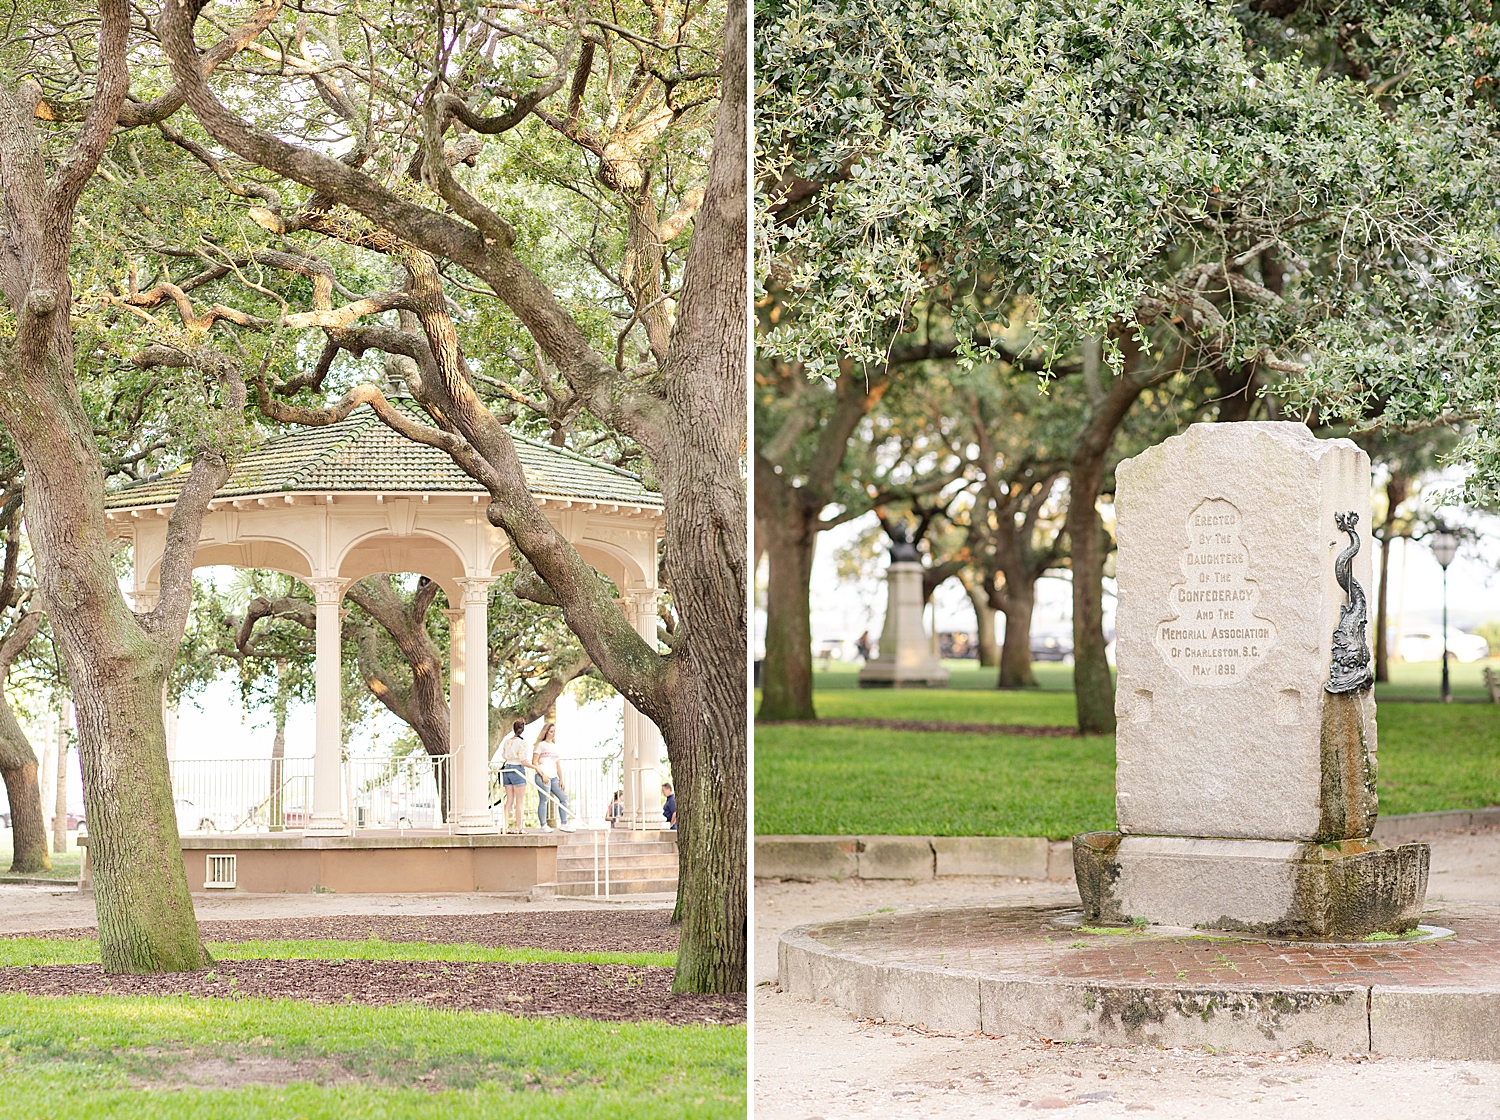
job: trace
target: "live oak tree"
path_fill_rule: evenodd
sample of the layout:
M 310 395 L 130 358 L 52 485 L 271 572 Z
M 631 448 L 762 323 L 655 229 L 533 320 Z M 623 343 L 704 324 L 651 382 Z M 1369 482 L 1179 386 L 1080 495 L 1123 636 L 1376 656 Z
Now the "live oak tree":
M 1008 297 L 972 311 L 971 357 L 982 358 L 985 323 L 1009 327 L 1012 309 L 1022 312 L 1035 361 L 1077 361 L 1087 411 L 1068 452 L 1068 539 L 1073 572 L 1076 685 L 1081 730 L 1108 732 L 1115 721 L 1102 629 L 1102 577 L 1110 543 L 1099 514 L 1122 426 L 1143 396 L 1206 378 L 1221 386 L 1226 420 L 1260 400 L 1273 418 L 1339 415 L 1353 422 L 1427 425 L 1438 419 L 1433 401 L 1476 427 L 1469 443 L 1482 466 L 1494 415 L 1492 301 L 1495 205 L 1487 100 L 1464 53 L 1490 67 L 1492 32 L 1469 23 L 1451 46 L 1405 26 L 1392 5 L 1376 31 L 1402 31 L 1412 73 L 1396 68 L 1394 86 L 1320 73 L 1315 60 L 1283 46 L 1270 53 L 1228 4 L 950 1 L 939 5 L 772 5 L 760 22 L 761 172 L 765 276 L 787 292 L 788 313 L 762 343 L 765 351 L 820 375 L 848 362 L 877 364 L 934 286 L 985 284 Z M 1334 9 L 1321 8 L 1332 44 Z
M 811 571 L 819 534 L 856 519 L 882 504 L 905 502 L 941 491 L 955 476 L 951 456 L 942 456 L 939 464 L 913 468 L 911 440 L 903 450 L 899 427 L 892 428 L 893 410 L 879 408 L 892 385 L 919 379 L 923 363 L 953 352 L 917 337 L 886 355 L 878 367 L 845 366 L 820 379 L 809 379 L 799 364 L 774 360 L 759 362 L 753 391 L 755 410 L 755 559 L 767 559 L 767 627 L 759 720 L 814 719 L 810 611 Z
M 268 41 L 254 48 L 277 64 L 264 77 L 289 91 L 263 101 L 306 106 L 305 90 L 328 108 L 324 131 L 308 127 L 295 143 L 255 125 L 216 93 L 193 35 L 198 9 L 168 4 L 154 23 L 188 105 L 215 144 L 311 194 L 240 180 L 234 188 L 266 203 L 254 215 L 276 237 L 310 232 L 392 258 L 398 287 L 334 308 L 330 281 L 314 280 L 313 310 L 283 315 L 289 328 L 322 330 L 327 340 L 319 376 L 338 351 L 388 350 L 412 360 L 412 391 L 434 422 L 425 427 L 393 409 L 373 385 L 357 388 L 332 409 L 287 401 L 298 388 L 273 378 L 257 387 L 261 409 L 282 422 L 326 423 L 367 402 L 397 431 L 445 450 L 491 492 L 489 513 L 536 575 L 516 582 L 517 591 L 558 605 L 600 674 L 662 729 L 679 792 L 681 950 L 675 984 L 681 990 L 740 990 L 745 984 L 745 498 L 739 463 L 744 437 L 746 77 L 743 4 L 729 3 L 721 29 L 705 26 L 704 12 L 633 11 L 628 27 L 583 10 L 396 7 L 386 24 L 371 25 L 355 5 L 328 7 L 316 22 L 285 28 L 302 61 Z M 550 526 L 529 495 L 506 423 L 478 394 L 478 377 L 455 330 L 442 270 L 507 313 L 531 354 L 566 387 L 555 407 L 580 409 L 637 444 L 666 501 L 663 571 L 678 617 L 668 655 L 640 637 L 574 549 Z M 625 202 L 623 252 L 614 268 L 630 310 L 611 352 L 527 262 L 526 227 L 511 221 L 503 174 L 494 188 L 462 171 L 468 153 L 521 138 L 541 126 L 587 155 L 596 193 Z M 686 192 L 665 220 L 653 189 L 653 154 L 673 129 L 710 110 L 702 125 L 702 194 Z M 694 224 L 680 275 L 669 275 L 663 247 L 690 218 Z M 400 327 L 358 323 L 362 316 L 399 311 Z M 630 346 L 644 332 L 644 355 Z
M 133 34 L 127 4 L 106 0 L 95 6 L 29 6 L 13 14 L 11 26 L 25 29 L 4 44 L 5 87 L 0 90 L 0 286 L 5 308 L 0 354 L 0 418 L 26 469 L 25 521 L 50 628 L 63 654 L 76 705 L 103 964 L 108 971 L 131 972 L 199 968 L 206 962 L 184 876 L 167 770 L 161 694 L 189 611 L 192 561 L 205 508 L 244 439 L 244 372 L 237 358 L 209 342 L 217 317 L 183 316 L 181 324 L 138 353 L 140 368 L 169 371 L 182 409 L 177 444 L 192 467 L 168 524 L 158 603 L 140 614 L 130 609 L 120 589 L 104 526 L 105 465 L 81 391 L 78 366 L 93 355 L 76 349 L 71 251 L 79 202 L 116 129 L 142 126 L 175 110 L 182 102 L 170 90 L 154 101 L 128 100 L 127 58 Z M 244 29 L 225 38 L 204 65 L 216 67 L 238 50 Z

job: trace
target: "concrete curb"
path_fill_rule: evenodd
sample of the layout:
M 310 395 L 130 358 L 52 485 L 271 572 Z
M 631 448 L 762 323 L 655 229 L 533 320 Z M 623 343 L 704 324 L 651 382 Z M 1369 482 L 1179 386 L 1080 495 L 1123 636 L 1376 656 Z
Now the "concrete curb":
M 1068 880 L 1073 874 L 1071 842 L 1025 837 L 834 836 L 758 836 L 755 841 L 755 875 L 759 878 L 803 880 L 859 878 L 873 880 L 925 880 L 950 877 L 981 876 Z
M 1389 838 L 1422 835 L 1433 832 L 1500 827 L 1500 806 L 1477 809 L 1440 811 L 1425 813 L 1391 815 L 1378 818 L 1373 833 L 1373 838 L 1382 842 Z
M 1029 837 L 954 837 L 863 835 L 848 836 L 768 835 L 755 837 L 754 872 L 757 878 L 803 880 L 856 878 L 874 880 L 923 880 L 952 877 L 999 877 L 1065 881 L 1073 879 L 1072 841 Z M 1372 836 L 1379 841 L 1443 831 L 1500 827 L 1500 807 L 1385 816 L 1379 819 Z
M 1335 1055 L 1375 1053 L 1396 1058 L 1500 1060 L 1500 991 L 1471 988 L 1416 988 L 1355 984 L 1327 989 L 1201 988 L 1152 983 L 1102 984 L 1019 974 L 984 975 L 967 969 L 880 963 L 841 953 L 813 939 L 811 925 L 785 931 L 778 944 L 778 984 L 783 991 L 810 1000 L 827 1000 L 857 1016 L 950 1034 L 983 1033 L 1123 1046 L 1204 1047 L 1253 1052 L 1314 1046 Z

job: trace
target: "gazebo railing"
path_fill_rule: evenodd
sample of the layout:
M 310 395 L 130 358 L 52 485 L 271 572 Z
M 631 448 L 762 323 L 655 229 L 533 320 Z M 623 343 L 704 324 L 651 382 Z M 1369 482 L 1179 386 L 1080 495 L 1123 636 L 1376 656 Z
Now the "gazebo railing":
M 312 759 L 173 760 L 170 766 L 179 833 L 244 832 L 299 830 L 306 827 L 312 811 Z
M 346 823 L 356 832 L 370 829 L 438 831 L 453 833 L 456 801 L 451 779 L 451 756 L 412 755 L 398 759 L 349 759 L 344 762 L 344 776 Z
M 179 833 L 241 833 L 300 831 L 311 821 L 314 761 L 310 758 L 260 759 L 174 760 L 170 766 Z M 457 791 L 453 786 L 451 756 L 412 755 L 402 758 L 357 758 L 343 760 L 341 782 L 344 818 L 353 833 L 374 830 L 454 832 Z M 607 828 L 607 814 L 618 780 L 604 770 L 598 757 L 561 759 L 561 772 L 573 821 L 580 828 Z M 537 789 L 529 779 L 524 794 L 526 824 L 534 824 Z M 503 802 L 501 787 L 496 777 L 490 788 L 489 802 Z M 492 813 L 498 822 L 502 810 L 497 804 Z

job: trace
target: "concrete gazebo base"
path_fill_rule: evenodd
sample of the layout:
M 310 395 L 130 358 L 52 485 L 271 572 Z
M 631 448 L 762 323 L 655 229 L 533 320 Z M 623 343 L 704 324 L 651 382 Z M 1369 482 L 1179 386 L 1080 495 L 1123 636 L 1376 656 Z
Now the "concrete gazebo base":
M 528 895 L 553 888 L 556 877 L 558 836 L 545 834 L 457 836 L 409 831 L 399 835 L 339 837 L 306 836 L 300 832 L 248 835 L 187 835 L 180 840 L 189 888 L 195 893 L 306 893 L 317 891 L 354 894 L 484 892 Z M 79 839 L 85 851 L 80 889 L 93 888 L 86 838 Z

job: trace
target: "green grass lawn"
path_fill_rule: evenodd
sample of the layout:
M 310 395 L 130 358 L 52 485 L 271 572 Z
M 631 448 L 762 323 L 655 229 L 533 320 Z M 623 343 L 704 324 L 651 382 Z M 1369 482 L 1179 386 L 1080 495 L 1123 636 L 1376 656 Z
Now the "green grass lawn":
M 1027 835 L 1057 838 L 1114 826 L 1114 742 L 1112 738 L 1057 739 L 999 735 L 895 732 L 852 728 L 759 725 L 755 737 L 755 827 L 758 834 Z M 1385 703 L 1379 707 L 1379 783 L 1382 813 L 1405 813 L 1500 804 L 1500 709 L 1494 706 Z M 894 716 L 971 722 L 1042 723 L 1018 715 L 1042 699 L 1033 694 L 948 694 L 945 707 L 942 693 L 881 691 L 849 694 L 874 701 L 863 709 L 852 703 L 833 711 L 845 698 L 836 693 L 821 694 L 818 701 L 833 700 L 825 714 Z
M 65 853 L 49 853 L 52 865 L 51 871 L 39 873 L 29 873 L 27 877 L 35 878 L 40 877 L 75 883 L 79 880 L 81 871 L 82 851 L 76 844 L 76 834 L 69 833 L 69 850 Z M 12 834 L 9 829 L 0 829 L 0 877 L 7 875 L 13 859 Z
M 0 994 L 0 1119 L 147 1118 L 151 1120 L 297 1118 L 312 1120 L 523 1118 L 527 1120 L 615 1117 L 742 1118 L 746 1107 L 746 1033 L 744 1027 L 522 1019 L 501 1014 L 439 1011 L 414 1007 L 324 1006 L 293 1001 L 123 997 L 39 998 Z M 219 1088 L 195 1087 L 207 1072 L 239 1071 L 285 1084 Z
M 449 944 L 414 942 L 387 942 L 376 938 L 360 941 L 310 939 L 285 941 L 208 942 L 207 947 L 214 960 L 368 960 L 503 963 L 584 963 L 655 967 L 676 967 L 676 952 L 570 952 L 531 948 L 490 947 L 473 944 Z M 0 938 L 0 966 L 32 966 L 95 963 L 100 959 L 98 941 L 91 939 Z

